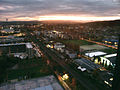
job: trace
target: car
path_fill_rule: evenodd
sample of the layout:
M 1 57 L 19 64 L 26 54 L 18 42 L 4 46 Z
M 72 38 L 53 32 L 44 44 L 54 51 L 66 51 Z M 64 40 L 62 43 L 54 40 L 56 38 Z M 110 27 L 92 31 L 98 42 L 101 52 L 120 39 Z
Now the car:
M 82 68 L 80 65 L 78 68 L 79 69 L 83 72 L 86 71 L 86 68 Z
M 114 74 L 109 72 L 107 72 L 109 75 L 114 76 Z

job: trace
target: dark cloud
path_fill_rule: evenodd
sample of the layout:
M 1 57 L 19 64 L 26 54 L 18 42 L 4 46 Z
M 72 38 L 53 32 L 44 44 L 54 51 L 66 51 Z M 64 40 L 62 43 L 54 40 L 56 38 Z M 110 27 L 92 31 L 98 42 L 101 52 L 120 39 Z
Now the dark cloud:
M 80 15 L 87 16 L 85 15 L 98 16 L 116 16 L 120 14 L 120 4 L 117 2 L 113 2 L 113 0 L 0 0 L 0 16 L 2 19 L 8 17 L 12 18 L 23 17 L 35 17 L 43 15 L 52 15 L 56 14 L 75 15 Z

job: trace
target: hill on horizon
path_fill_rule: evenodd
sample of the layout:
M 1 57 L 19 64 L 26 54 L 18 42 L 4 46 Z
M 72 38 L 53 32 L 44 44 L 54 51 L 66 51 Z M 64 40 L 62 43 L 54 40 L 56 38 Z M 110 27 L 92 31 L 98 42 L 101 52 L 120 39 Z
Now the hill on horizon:
M 92 25 L 97 24 L 110 25 L 116 25 L 114 26 L 119 25 L 120 25 L 120 20 L 116 20 L 104 21 L 94 21 L 88 22 L 84 22 L 80 21 L 82 22 L 75 21 L 71 21 L 67 20 L 69 21 L 63 20 L 48 20 L 46 21 L 10 21 L 6 22 L 4 21 L 0 21 L 0 24 L 7 24 L 5 23 L 10 24 L 34 24 L 45 23 L 58 24 L 94 24 Z

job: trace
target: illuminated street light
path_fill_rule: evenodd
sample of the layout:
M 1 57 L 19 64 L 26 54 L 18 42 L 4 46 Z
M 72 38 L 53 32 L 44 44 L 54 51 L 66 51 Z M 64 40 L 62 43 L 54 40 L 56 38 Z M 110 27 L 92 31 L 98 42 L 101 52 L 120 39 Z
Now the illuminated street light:
M 62 78 L 64 80 L 66 80 L 70 77 L 66 74 L 64 74 Z
M 110 78 L 111 81 L 113 81 L 113 78 Z

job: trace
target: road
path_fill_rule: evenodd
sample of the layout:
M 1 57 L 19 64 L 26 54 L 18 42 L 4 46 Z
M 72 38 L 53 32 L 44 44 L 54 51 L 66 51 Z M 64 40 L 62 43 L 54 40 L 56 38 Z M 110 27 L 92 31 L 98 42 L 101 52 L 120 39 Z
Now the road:
M 53 60 L 56 62 L 67 71 L 74 77 L 85 87 L 86 87 L 87 90 L 102 90 L 103 88 L 104 86 L 100 87 L 102 86 L 98 83 L 99 84 L 95 83 L 93 83 L 95 84 L 91 83 L 90 79 L 89 81 L 88 78 L 85 78 L 87 77 L 82 74 L 80 74 L 77 72 L 64 62 L 64 60 L 63 60 L 59 57 L 57 57 L 59 56 L 55 54 L 57 53 L 55 53 L 51 50 L 47 48 L 46 47 L 42 41 L 41 43 L 38 39 L 31 37 L 33 38 L 33 42 L 37 44 L 38 44 L 39 47 L 43 54 L 47 56 L 49 59 L 50 57 L 51 62 Z M 109 89 L 105 89 L 105 87 L 104 90 L 108 90 Z
M 42 38 L 40 41 L 36 36 L 32 35 L 29 35 L 28 39 L 29 37 L 35 44 L 39 46 L 39 48 L 42 52 L 50 61 L 51 62 L 55 62 L 61 66 L 63 68 L 77 80 L 79 81 L 82 86 L 86 88 L 86 90 L 109 90 L 109 88 L 106 88 L 105 84 L 101 83 L 103 84 L 99 83 L 99 81 L 95 81 L 89 77 L 84 75 L 83 73 L 78 72 L 72 68 L 67 64 L 65 63 L 65 59 L 64 61 L 60 56 L 59 58 L 59 55 L 54 52 L 50 49 L 46 48 L 45 44 L 43 43 Z

